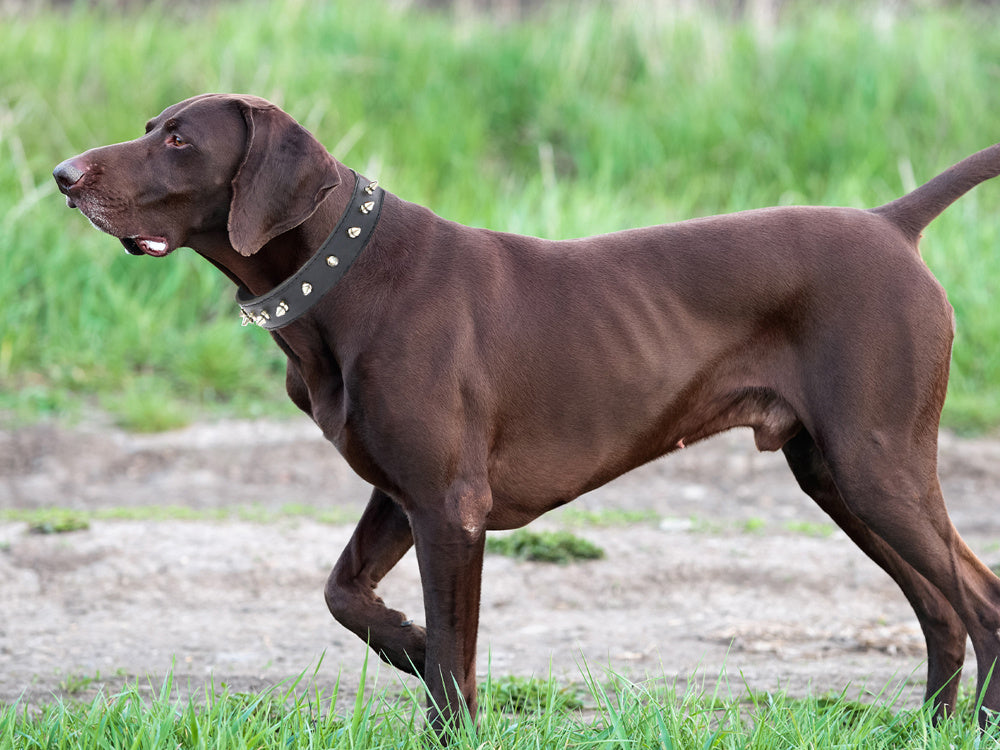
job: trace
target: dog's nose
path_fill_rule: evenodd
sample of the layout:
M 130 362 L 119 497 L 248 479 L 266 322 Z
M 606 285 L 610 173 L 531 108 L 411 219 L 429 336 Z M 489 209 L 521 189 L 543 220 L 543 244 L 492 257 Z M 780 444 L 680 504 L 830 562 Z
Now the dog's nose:
M 53 172 L 53 176 L 57 183 L 61 192 L 65 193 L 77 183 L 84 176 L 84 171 L 75 164 L 73 158 L 63 162 L 56 167 Z

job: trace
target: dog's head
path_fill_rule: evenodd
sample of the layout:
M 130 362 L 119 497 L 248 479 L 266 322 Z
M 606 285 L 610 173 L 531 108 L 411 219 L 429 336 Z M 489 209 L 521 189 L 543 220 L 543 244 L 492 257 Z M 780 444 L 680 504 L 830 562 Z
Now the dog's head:
M 147 122 L 145 135 L 135 140 L 94 149 L 60 163 L 53 174 L 70 207 L 77 207 L 99 229 L 120 239 L 127 252 L 162 257 L 179 247 L 196 243 L 199 237 L 227 233 L 230 245 L 243 256 L 252 255 L 270 240 L 307 220 L 339 181 L 336 163 L 312 135 L 276 106 L 258 97 L 206 93 L 171 106 Z

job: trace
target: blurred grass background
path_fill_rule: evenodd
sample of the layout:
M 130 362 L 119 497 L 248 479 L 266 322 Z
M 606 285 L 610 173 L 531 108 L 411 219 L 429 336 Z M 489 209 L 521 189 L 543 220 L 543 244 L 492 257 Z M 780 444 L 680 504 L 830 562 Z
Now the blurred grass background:
M 206 4 L 0 5 L 0 375 L 0 416 L 5 426 L 42 418 L 83 419 L 98 411 L 133 429 L 162 429 L 211 415 L 291 414 L 283 389 L 283 357 L 263 330 L 240 327 L 230 282 L 188 250 L 164 260 L 131 257 L 65 205 L 49 174 L 56 163 L 91 147 L 139 136 L 147 119 L 177 100 L 206 91 L 239 91 L 271 98 L 303 123 L 341 160 L 380 180 L 390 191 L 464 223 L 560 239 L 777 203 L 878 206 L 1000 138 L 1000 8 L 984 4 L 755 2 L 756 13 L 686 2 L 549 2 L 520 17 L 366 1 L 246 0 Z M 961 430 L 992 430 L 1000 421 L 1000 217 L 1000 184 L 986 184 L 962 199 L 924 233 L 923 256 L 948 290 L 959 320 L 945 424 Z

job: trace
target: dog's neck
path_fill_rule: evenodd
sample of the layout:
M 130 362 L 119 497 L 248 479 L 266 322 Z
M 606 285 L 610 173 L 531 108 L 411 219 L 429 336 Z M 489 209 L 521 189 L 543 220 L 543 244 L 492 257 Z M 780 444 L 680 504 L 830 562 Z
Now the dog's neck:
M 225 230 L 193 237 L 189 243 L 194 250 L 214 264 L 235 283 L 244 287 L 255 295 L 265 294 L 291 276 L 311 258 L 336 226 L 351 200 L 354 176 L 350 169 L 336 161 L 339 183 L 305 222 L 271 240 L 252 256 L 243 256 L 234 249 Z

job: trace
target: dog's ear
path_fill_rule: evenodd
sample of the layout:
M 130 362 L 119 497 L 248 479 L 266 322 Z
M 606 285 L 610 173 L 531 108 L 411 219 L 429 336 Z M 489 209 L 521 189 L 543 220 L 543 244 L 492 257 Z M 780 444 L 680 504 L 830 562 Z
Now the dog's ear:
M 246 143 L 243 159 L 232 181 L 232 195 L 228 223 L 228 231 L 231 244 L 241 255 L 250 256 L 275 237 L 299 225 L 312 215 L 329 192 L 340 183 L 335 161 L 316 139 L 285 112 L 268 102 L 247 97 L 236 100 L 246 122 Z

